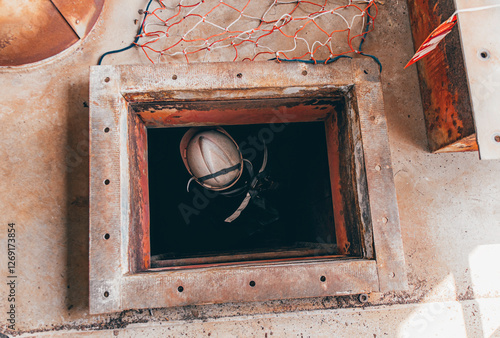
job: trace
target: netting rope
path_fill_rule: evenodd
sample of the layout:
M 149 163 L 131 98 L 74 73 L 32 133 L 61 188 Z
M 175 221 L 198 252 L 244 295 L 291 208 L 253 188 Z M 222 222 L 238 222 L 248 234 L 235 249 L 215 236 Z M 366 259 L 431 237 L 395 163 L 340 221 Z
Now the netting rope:
M 134 44 L 140 48 L 153 64 L 183 58 L 187 63 L 194 59 L 204 61 L 225 61 L 266 60 L 316 62 L 328 63 L 351 54 L 364 54 L 361 50 L 365 38 L 374 28 L 378 10 L 375 0 L 347 0 L 342 4 L 326 1 L 281 1 L 275 0 L 267 1 L 247 0 L 243 1 L 229 0 L 182 0 L 170 5 L 168 0 L 158 0 L 155 9 L 147 10 L 139 33 L 136 37 Z

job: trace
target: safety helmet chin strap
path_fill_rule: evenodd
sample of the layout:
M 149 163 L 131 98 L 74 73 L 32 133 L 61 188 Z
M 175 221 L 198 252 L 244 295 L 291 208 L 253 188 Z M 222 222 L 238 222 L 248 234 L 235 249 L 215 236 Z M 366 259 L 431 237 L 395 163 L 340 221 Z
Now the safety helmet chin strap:
M 219 176 L 223 175 L 235 170 L 239 170 L 241 166 L 241 163 L 237 163 L 237 164 L 232 166 L 228 168 L 222 169 L 217 172 L 198 178 L 198 181 L 202 182 L 207 180 L 210 179 L 215 178 Z
M 250 173 L 251 178 L 251 182 L 248 190 L 246 195 L 244 199 L 240 205 L 234 213 L 225 219 L 225 222 L 229 223 L 232 222 L 238 218 L 243 210 L 247 207 L 252 197 L 256 196 L 258 192 L 255 189 L 256 186 L 259 180 L 262 176 L 267 164 L 268 153 L 266 144 L 263 142 L 264 147 L 263 162 L 261 167 L 257 175 L 253 175 L 253 169 L 250 161 L 248 161 L 249 165 L 247 167 Z
M 205 181 L 228 173 L 235 170 L 239 170 L 241 167 L 241 163 L 237 163 L 237 164 L 228 168 L 222 169 L 217 172 L 198 178 L 197 177 L 197 181 L 201 183 Z M 187 187 L 187 192 L 189 192 L 189 186 L 192 180 L 196 179 L 193 175 L 188 182 Z M 230 182 L 225 186 L 228 186 L 232 184 L 234 182 Z

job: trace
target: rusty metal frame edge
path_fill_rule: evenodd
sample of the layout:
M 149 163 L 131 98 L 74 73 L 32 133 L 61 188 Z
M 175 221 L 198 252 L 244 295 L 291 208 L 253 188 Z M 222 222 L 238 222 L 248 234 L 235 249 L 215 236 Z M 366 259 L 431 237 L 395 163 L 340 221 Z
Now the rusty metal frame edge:
M 170 276 L 179 276 L 190 270 L 159 272 L 144 272 L 132 275 L 127 273 L 128 217 L 128 191 L 126 170 L 119 170 L 127 167 L 126 136 L 128 107 L 124 95 L 129 92 L 167 89 L 173 85 L 172 74 L 194 74 L 200 72 L 220 78 L 220 66 L 225 67 L 225 73 L 234 80 L 223 83 L 215 81 L 198 84 L 210 88 L 249 88 L 252 82 L 258 83 L 259 73 L 248 72 L 243 81 L 236 77 L 242 67 L 236 63 L 191 65 L 194 70 L 182 64 L 156 67 L 144 66 L 91 66 L 90 97 L 90 155 L 90 285 L 90 312 L 94 314 L 115 312 L 133 308 L 161 307 L 187 304 L 180 299 L 177 303 L 160 297 L 153 302 L 154 297 L 148 297 L 149 301 L 144 304 L 144 297 L 139 295 L 136 281 L 147 282 L 158 294 L 161 290 L 154 287 L 153 281 L 168 281 L 172 278 L 163 279 L 166 273 Z M 383 182 L 371 179 L 370 170 L 374 160 L 368 155 L 370 147 L 364 148 L 369 193 L 377 195 L 377 184 L 389 184 L 390 200 L 387 205 L 393 207 L 387 229 L 394 231 L 395 245 L 383 241 L 388 232 L 381 229 L 378 220 L 374 224 L 374 241 L 377 261 L 358 259 L 346 261 L 316 262 L 299 263 L 301 268 L 311 272 L 320 266 L 326 266 L 329 274 L 343 266 L 343 273 L 347 273 L 349 264 L 366 264 L 367 271 L 376 266 L 378 273 L 373 269 L 373 280 L 365 276 L 366 287 L 341 290 L 327 289 L 330 294 L 351 294 L 364 292 L 402 289 L 406 287 L 406 279 L 394 185 L 389 157 L 382 172 Z M 282 86 L 298 87 L 295 77 L 305 80 L 301 84 L 310 84 L 304 71 L 321 83 L 347 92 L 354 82 L 356 93 L 370 87 L 381 100 L 382 94 L 378 77 L 374 80 L 359 73 L 360 69 L 376 69 L 364 61 L 339 60 L 339 64 L 328 68 L 331 73 L 325 72 L 323 66 L 288 64 L 279 64 L 283 72 L 260 80 L 269 82 L 280 81 Z M 241 267 L 236 271 L 234 267 L 212 268 L 222 275 L 252 269 L 280 269 L 289 265 L 284 264 L 279 266 L 256 265 Z M 389 156 L 383 104 L 377 111 L 385 143 L 380 154 Z M 385 256 L 377 250 L 377 245 L 390 245 L 389 252 L 396 254 L 396 264 L 391 264 L 390 256 Z M 366 127 L 366 118 L 361 117 L 361 137 L 367 137 L 375 131 Z M 366 100 L 358 100 L 360 114 L 370 114 Z M 270 70 L 277 67 L 272 62 L 254 63 Z M 370 199 L 372 215 L 379 215 L 381 211 Z M 317 291 L 295 296 L 311 297 L 320 296 L 324 293 Z M 260 300 L 257 289 L 251 289 L 257 296 L 234 300 Z M 175 88 L 190 88 L 190 83 L 175 82 Z M 387 271 L 386 266 L 395 273 L 394 277 L 384 275 Z M 108 207 L 110 203 L 118 206 L 119 213 Z M 354 271 L 350 274 L 356 281 L 359 274 Z M 294 298 L 290 293 L 277 298 Z M 102 237 L 105 233 L 111 234 L 107 241 Z M 102 182 L 107 179 L 111 181 L 107 186 Z M 104 128 L 111 128 L 107 134 Z M 189 304 L 200 304 L 196 301 Z

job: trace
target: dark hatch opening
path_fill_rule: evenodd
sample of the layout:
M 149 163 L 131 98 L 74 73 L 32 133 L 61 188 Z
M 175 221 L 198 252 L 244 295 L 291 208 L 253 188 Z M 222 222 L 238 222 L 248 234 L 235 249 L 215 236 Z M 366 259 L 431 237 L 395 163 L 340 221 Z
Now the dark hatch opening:
M 325 130 L 325 123 L 321 122 L 223 126 L 239 145 L 245 158 L 250 158 L 256 171 L 262 164 L 262 146 L 256 140 L 259 133 L 266 139 L 269 153 L 267 171 L 275 187 L 262 193 L 261 206 L 266 205 L 262 208 L 251 202 L 238 219 L 229 224 L 223 221 L 239 207 L 245 195 L 229 198 L 206 191 L 194 181 L 190 184 L 190 193 L 185 190 L 190 176 L 181 160 L 179 145 L 181 138 L 189 128 L 148 128 L 148 162 L 149 171 L 151 267 L 157 267 L 293 257 L 333 255 L 337 253 Z M 245 174 L 240 180 L 246 180 Z

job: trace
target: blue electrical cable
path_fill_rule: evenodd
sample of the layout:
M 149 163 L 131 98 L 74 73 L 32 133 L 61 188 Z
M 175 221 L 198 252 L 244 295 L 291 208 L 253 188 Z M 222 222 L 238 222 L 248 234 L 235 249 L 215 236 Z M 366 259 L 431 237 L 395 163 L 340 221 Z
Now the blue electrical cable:
M 103 58 L 108 55 L 122 52 L 127 50 L 135 46 L 139 39 L 141 34 L 142 34 L 142 27 L 145 21 L 150 6 L 153 0 L 149 0 L 146 9 L 144 13 L 144 17 L 142 23 L 141 23 L 139 31 L 133 43 L 132 43 L 128 46 L 121 49 L 110 51 L 107 52 L 101 55 L 99 59 L 97 65 L 101 65 Z
M 365 40 L 365 38 L 368 33 L 370 25 L 370 15 L 369 17 L 371 7 L 368 7 L 367 10 L 367 21 L 365 31 L 363 35 L 358 49 L 360 55 L 367 56 L 373 59 L 379 66 L 380 74 L 382 71 L 382 65 L 380 61 L 376 56 L 368 54 L 362 52 L 362 46 Z
M 367 19 L 365 31 L 363 35 L 359 46 L 358 49 L 361 53 L 362 49 L 362 46 L 365 40 L 365 38 L 368 33 L 368 32 L 370 25 L 370 7 L 368 7 L 367 10 Z
M 359 52 L 359 54 L 370 57 L 371 58 L 378 64 L 380 73 L 382 72 L 382 65 L 380 61 L 376 56 L 368 54 L 361 52 Z
M 339 55 L 332 59 L 322 60 L 315 60 L 317 61 L 311 60 L 292 59 L 288 59 L 274 58 L 268 60 L 272 61 L 276 60 L 282 62 L 282 61 L 287 62 L 298 62 L 312 64 L 327 64 L 332 63 L 336 61 L 341 58 L 348 58 L 352 59 L 352 57 L 345 55 Z

